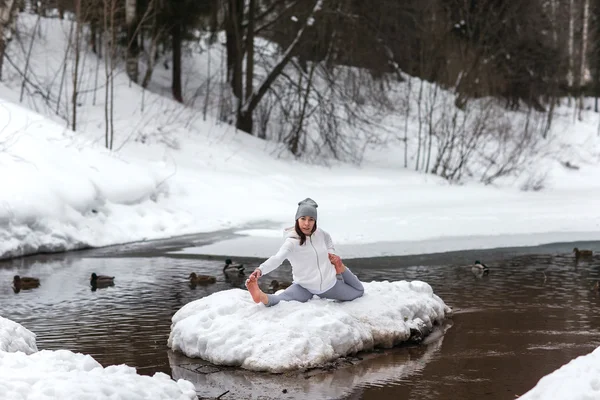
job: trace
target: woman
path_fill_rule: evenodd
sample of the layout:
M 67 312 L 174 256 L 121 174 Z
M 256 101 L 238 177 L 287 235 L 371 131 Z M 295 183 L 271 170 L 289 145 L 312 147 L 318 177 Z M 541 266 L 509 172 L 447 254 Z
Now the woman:
M 341 258 L 336 255 L 332 240 L 328 233 L 317 228 L 317 203 L 308 198 L 298 203 L 294 230 L 288 228 L 285 241 L 277 253 L 259 266 L 250 276 L 245 283 L 256 304 L 261 302 L 267 306 L 273 306 L 282 301 L 296 301 L 305 302 L 312 298 L 315 294 L 322 298 L 350 301 L 362 296 L 364 292 L 363 286 L 359 280 L 342 262 Z M 265 294 L 258 286 L 258 278 L 278 268 L 286 258 L 292 264 L 293 284 L 282 293 L 278 295 Z M 337 279 L 335 274 L 341 274 L 342 279 Z

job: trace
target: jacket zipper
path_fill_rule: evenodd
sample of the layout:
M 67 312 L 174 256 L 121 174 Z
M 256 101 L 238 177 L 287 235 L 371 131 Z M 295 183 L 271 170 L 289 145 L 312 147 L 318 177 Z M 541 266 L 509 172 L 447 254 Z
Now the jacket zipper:
M 318 253 L 316 249 L 313 244 L 312 239 L 312 235 L 308 238 L 310 238 L 310 242 L 315 252 L 316 257 L 317 261 L 317 267 L 319 271 L 320 275 L 320 290 L 322 290 L 322 273 L 320 267 Z

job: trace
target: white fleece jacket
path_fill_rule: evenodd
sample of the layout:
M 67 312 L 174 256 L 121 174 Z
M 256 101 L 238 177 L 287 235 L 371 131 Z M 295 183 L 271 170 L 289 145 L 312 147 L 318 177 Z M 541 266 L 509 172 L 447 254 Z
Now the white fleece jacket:
M 258 266 L 264 276 L 279 267 L 285 259 L 289 260 L 292 267 L 293 282 L 302 286 L 314 294 L 320 294 L 332 288 L 336 282 L 336 277 L 335 268 L 328 259 L 328 253 L 335 253 L 335 249 L 330 235 L 326 232 L 319 228 L 310 236 L 307 236 L 305 244 L 301 246 L 299 237 L 293 228 L 284 230 L 285 241 L 277 253 Z

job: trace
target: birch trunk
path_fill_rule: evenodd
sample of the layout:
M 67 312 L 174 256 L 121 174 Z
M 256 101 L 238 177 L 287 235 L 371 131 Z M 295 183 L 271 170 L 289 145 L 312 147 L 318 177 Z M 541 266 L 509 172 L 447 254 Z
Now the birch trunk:
M 72 130 L 76 132 L 77 122 L 77 99 L 79 87 L 78 74 L 79 76 L 80 50 L 80 44 L 82 20 L 81 19 L 81 0 L 75 0 L 75 5 L 76 21 L 74 22 L 76 25 L 75 35 L 74 52 L 75 59 L 74 60 L 73 71 L 72 75 L 73 89 L 71 101 L 72 101 Z

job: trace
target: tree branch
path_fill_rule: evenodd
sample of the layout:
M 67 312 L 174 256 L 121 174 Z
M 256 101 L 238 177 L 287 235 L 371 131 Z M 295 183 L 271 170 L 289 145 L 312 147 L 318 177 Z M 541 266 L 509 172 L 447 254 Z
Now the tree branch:
M 298 32 L 295 39 L 288 47 L 283 56 L 274 67 L 260 86 L 257 91 L 253 92 L 242 107 L 242 112 L 245 114 L 250 113 L 254 110 L 268 90 L 269 88 L 281 73 L 291 58 L 293 51 L 300 41 L 306 29 L 314 23 L 314 16 L 322 7 L 323 0 L 316 0 L 315 5 L 310 13 L 301 29 Z

